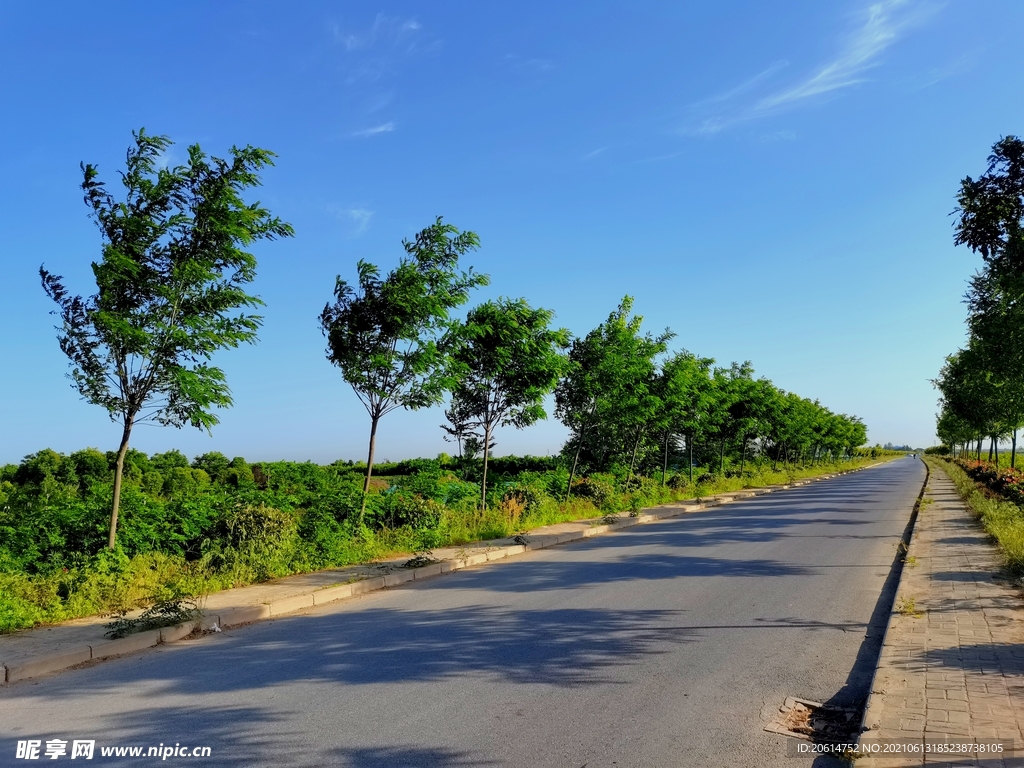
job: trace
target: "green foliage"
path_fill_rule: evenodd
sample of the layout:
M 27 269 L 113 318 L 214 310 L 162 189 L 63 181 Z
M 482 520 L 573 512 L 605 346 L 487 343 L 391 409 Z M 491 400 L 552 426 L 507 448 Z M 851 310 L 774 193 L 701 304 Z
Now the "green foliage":
M 335 303 L 326 305 L 320 316 L 320 326 L 328 341 L 327 359 L 338 368 L 370 415 L 371 427 L 364 491 L 368 491 L 373 468 L 376 431 L 379 419 L 396 408 L 418 409 L 439 403 L 447 384 L 444 353 L 437 342 L 450 325 L 449 312 L 467 301 L 471 289 L 488 283 L 487 276 L 457 270 L 459 258 L 480 245 L 475 232 L 461 232 L 438 217 L 434 224 L 419 232 L 413 241 L 402 241 L 407 257 L 382 280 L 379 268 L 361 259 L 358 264 L 358 292 L 339 276 L 334 287 Z
M 983 267 L 971 279 L 966 298 L 968 307 L 968 344 L 948 357 L 935 383 L 941 394 L 937 428 L 938 436 L 961 457 L 974 447 L 980 460 L 983 438 L 988 437 L 996 451 L 999 440 L 1012 435 L 1011 464 L 1015 464 L 1017 430 L 1024 425 L 1024 302 L 1024 190 L 1024 141 L 1009 135 L 994 143 L 986 172 L 976 179 L 967 176 L 960 185 L 954 242 L 966 246 L 982 257 Z
M 206 156 L 197 144 L 189 147 L 187 165 L 161 168 L 160 159 L 172 143 L 166 136 L 150 136 L 140 129 L 127 156 L 127 169 L 121 176 L 126 196 L 119 202 L 106 188 L 93 164 L 83 164 L 82 190 L 102 238 L 102 259 L 92 265 L 98 292 L 87 298 L 70 295 L 60 276 L 39 267 L 44 291 L 58 306 L 58 340 L 71 365 L 71 379 L 84 400 L 104 408 L 123 429 L 115 466 L 108 546 L 115 547 L 122 474 L 133 426 L 146 421 L 178 427 L 188 424 L 208 430 L 219 421 L 211 409 L 231 406 L 232 401 L 223 371 L 207 364 L 217 350 L 255 341 L 261 318 L 245 312 L 263 303 L 243 290 L 255 277 L 256 259 L 244 249 L 259 240 L 293 235 L 292 228 L 258 204 L 246 204 L 240 193 L 259 184 L 259 171 L 272 163 L 273 153 L 252 147 L 232 148 L 230 160 Z M 140 482 L 149 468 L 128 459 L 137 472 L 128 479 Z
M 199 610 L 196 600 L 180 597 L 169 600 L 161 601 L 143 611 L 141 615 L 135 618 L 128 618 L 125 612 L 120 612 L 114 621 L 105 625 L 109 630 L 104 634 L 114 639 L 122 638 L 134 633 L 159 628 L 173 626 L 193 620 L 199 615 Z
M 88 448 L 83 450 L 72 453 L 69 458 L 73 465 L 80 484 L 84 487 L 93 482 L 100 482 L 112 479 L 112 471 L 107 456 L 96 448 Z
M 226 456 L 220 452 L 212 451 L 196 457 L 191 464 L 192 468 L 204 471 L 211 479 L 219 480 L 223 477 L 227 470 L 230 462 Z
M 453 408 L 464 413 L 465 423 L 481 433 L 483 449 L 483 472 L 481 478 L 481 505 L 486 507 L 488 459 L 494 432 L 498 426 L 513 426 L 520 429 L 547 417 L 542 401 L 555 387 L 566 367 L 563 351 L 569 346 L 570 335 L 566 329 L 554 329 L 549 326 L 555 314 L 549 310 L 531 308 L 524 299 L 514 300 L 504 298 L 479 305 L 468 313 L 466 321 L 454 327 L 446 340 L 451 347 L 451 372 L 455 381 L 452 391 Z

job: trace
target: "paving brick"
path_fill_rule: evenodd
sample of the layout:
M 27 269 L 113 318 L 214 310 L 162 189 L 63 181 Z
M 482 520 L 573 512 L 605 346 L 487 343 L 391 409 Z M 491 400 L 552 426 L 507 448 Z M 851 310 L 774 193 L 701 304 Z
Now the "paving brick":
M 929 494 L 935 503 L 917 518 L 910 550 L 917 560 L 917 567 L 903 570 L 898 596 L 912 597 L 926 616 L 916 619 L 892 613 L 867 710 L 879 727 L 870 732 L 870 739 L 885 739 L 922 727 L 928 739 L 1019 738 L 1024 717 L 1024 684 L 1020 672 L 1024 655 L 1024 604 L 1011 588 L 992 577 L 999 575 L 1002 561 L 996 549 L 960 501 L 951 482 L 940 472 L 932 471 Z M 929 759 L 927 764 L 980 765 L 972 756 Z M 952 572 L 958 574 L 958 580 L 931 577 Z M 872 757 L 866 765 L 882 765 Z

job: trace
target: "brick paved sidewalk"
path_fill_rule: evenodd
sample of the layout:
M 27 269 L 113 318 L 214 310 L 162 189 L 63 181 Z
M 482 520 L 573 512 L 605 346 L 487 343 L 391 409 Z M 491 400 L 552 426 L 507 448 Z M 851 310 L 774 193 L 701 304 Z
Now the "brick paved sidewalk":
M 998 550 L 960 498 L 951 480 L 942 471 L 933 469 L 916 524 L 868 706 L 862 743 L 893 740 L 969 742 L 984 739 L 1014 739 L 1016 754 L 1012 759 L 989 755 L 969 757 L 951 755 L 893 759 L 871 757 L 856 762 L 872 767 L 938 765 L 979 766 L 1024 766 L 1024 600 L 1020 589 L 1007 582 Z

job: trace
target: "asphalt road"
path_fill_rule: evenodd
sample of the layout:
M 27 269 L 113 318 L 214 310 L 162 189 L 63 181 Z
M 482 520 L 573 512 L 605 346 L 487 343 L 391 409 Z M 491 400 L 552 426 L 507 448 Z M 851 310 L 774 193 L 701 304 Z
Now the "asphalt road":
M 211 758 L 167 758 L 167 763 L 222 766 L 346 766 L 352 768 L 491 766 L 633 767 L 811 765 L 811 759 L 786 759 L 787 738 L 762 731 L 787 696 L 856 705 L 866 696 L 889 606 L 896 548 L 926 474 L 922 462 L 907 458 L 859 473 L 535 553 L 311 611 L 0 689 L 0 765 L 32 765 L 14 757 L 17 739 L 92 739 L 97 743 L 94 763 L 156 764 L 157 758 L 103 759 L 100 746 L 208 745 Z

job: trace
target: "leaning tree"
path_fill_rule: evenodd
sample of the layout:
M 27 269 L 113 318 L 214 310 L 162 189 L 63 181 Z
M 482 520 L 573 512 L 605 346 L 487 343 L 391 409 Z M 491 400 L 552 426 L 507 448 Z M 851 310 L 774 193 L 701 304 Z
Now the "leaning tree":
M 326 357 L 337 366 L 367 411 L 371 420 L 366 473 L 358 523 L 362 526 L 373 467 L 377 429 L 382 416 L 398 408 L 417 409 L 438 404 L 449 385 L 446 355 L 438 343 L 450 327 L 449 311 L 465 303 L 472 288 L 488 284 L 488 276 L 458 269 L 459 258 L 480 245 L 475 232 L 461 232 L 438 217 L 434 223 L 418 233 L 412 241 L 402 241 L 407 256 L 383 279 L 378 267 L 362 260 L 358 262 L 358 290 L 340 277 L 335 280 L 335 303 L 326 305 L 320 316 L 321 328 L 328 341 Z
M 126 170 L 120 174 L 126 194 L 119 201 L 98 178 L 97 166 L 82 163 L 84 196 L 102 235 L 102 259 L 92 264 L 98 292 L 88 298 L 70 294 L 61 277 L 39 267 L 43 288 L 59 307 L 58 341 L 73 366 L 69 377 L 84 400 L 103 407 L 122 430 L 115 468 L 108 546 L 115 547 L 124 462 L 133 428 L 144 421 L 181 428 L 186 424 L 208 430 L 219 421 L 211 409 L 228 407 L 233 403 L 223 370 L 208 364 L 216 350 L 254 342 L 263 318 L 245 311 L 263 304 L 245 288 L 256 277 L 256 257 L 245 249 L 258 240 L 292 236 L 294 230 L 258 203 L 245 203 L 241 193 L 260 184 L 259 171 L 273 162 L 274 153 L 249 146 L 231 149 L 229 158 L 208 157 L 197 144 L 189 147 L 186 164 L 162 168 L 159 161 L 172 142 L 166 136 L 152 136 L 140 129 L 127 153 Z

